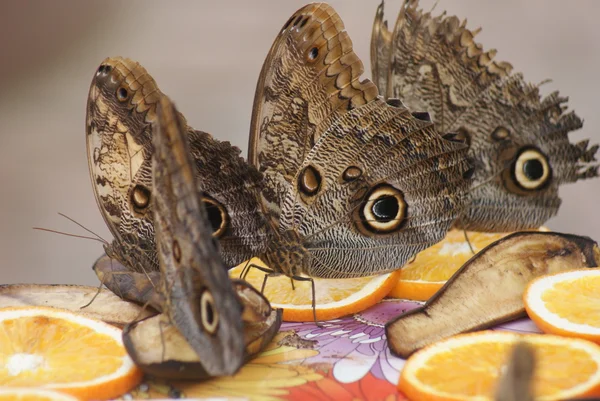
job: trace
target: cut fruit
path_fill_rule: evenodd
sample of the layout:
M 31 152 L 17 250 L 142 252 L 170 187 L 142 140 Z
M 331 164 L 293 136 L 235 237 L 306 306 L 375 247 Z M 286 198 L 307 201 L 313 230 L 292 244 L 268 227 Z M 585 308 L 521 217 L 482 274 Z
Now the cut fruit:
M 459 335 L 436 343 L 416 353 L 408 359 L 402 371 L 398 388 L 411 400 L 431 401 L 452 400 L 471 400 L 476 401 L 493 400 L 497 384 L 505 369 L 512 350 L 517 343 L 524 342 L 533 349 L 536 361 L 533 382 L 533 392 L 537 401 L 547 401 L 600 395 L 600 346 L 589 341 L 549 335 L 530 334 L 526 335 L 495 331 L 482 332 Z
M 385 297 L 397 282 L 400 272 L 397 271 L 377 276 L 343 279 L 314 279 L 316 295 L 316 316 L 318 320 L 328 320 L 359 312 L 375 304 Z M 272 307 L 283 309 L 283 321 L 314 321 L 313 315 L 311 285 L 310 281 L 300 281 L 294 280 L 294 289 L 292 288 L 291 279 L 283 275 L 268 278 L 264 291 L 264 294 L 270 302 Z M 261 288 L 266 272 L 251 267 L 245 279 L 256 288 Z M 230 277 L 235 278 L 239 277 L 246 262 L 230 270 Z M 258 266 L 267 267 L 259 259 L 254 258 L 249 262 Z
M 415 260 L 403 267 L 398 282 L 388 295 L 389 297 L 420 301 L 426 301 L 441 288 L 450 277 L 466 262 L 474 255 L 465 238 L 465 232 L 461 230 L 450 230 L 442 241 L 417 254 Z M 466 233 L 473 249 L 476 253 L 492 243 L 510 234 L 511 233 L 487 233 L 467 231 Z M 545 227 L 541 227 L 536 231 L 545 232 L 550 231 Z
M 101 321 L 81 316 L 65 310 L 42 307 L 28 307 L 24 308 L 0 308 L 0 387 L 40 387 L 53 389 L 68 393 L 83 399 L 109 399 L 119 396 L 135 387 L 141 379 L 142 374 L 127 354 L 121 339 L 121 330 Z
M 596 242 L 587 237 L 551 232 L 517 232 L 494 242 L 464 264 L 458 272 L 431 298 L 421 307 L 408 311 L 397 317 L 390 320 L 386 325 L 386 334 L 390 348 L 394 354 L 405 358 L 418 349 L 442 339 L 461 333 L 488 328 L 526 315 L 523 296 L 528 284 L 537 277 L 556 272 L 598 266 L 600 259 Z
M 582 269 L 558 273 L 541 277 L 531 282 L 527 288 L 523 297 L 526 310 L 529 316 L 543 332 L 572 337 L 584 338 L 600 344 L 600 269 Z
M 147 373 L 153 376 L 165 379 L 180 380 L 202 380 L 212 378 L 201 362 L 206 359 L 206 355 L 197 354 L 186 339 L 170 321 L 166 313 L 126 325 L 122 338 L 129 354 L 139 367 Z M 246 282 L 241 280 L 233 280 L 237 295 L 245 306 L 242 316 L 244 325 L 245 361 L 249 360 L 265 348 L 277 333 L 281 323 L 281 310 L 272 309 L 267 300 L 257 291 Z
M 78 401 L 79 399 L 71 395 L 51 390 L 32 388 L 5 388 L 0 390 L 0 401 Z
M 16 285 L 0 285 L 0 308 L 11 307 L 35 306 L 51 307 L 69 310 L 77 314 L 94 319 L 99 319 L 107 323 L 121 327 L 136 319 L 147 317 L 155 314 L 148 309 L 144 310 L 141 306 L 123 300 L 108 290 L 104 289 L 98 294 L 98 287 L 73 285 L 52 285 L 18 284 Z M 82 306 L 90 305 L 82 309 Z M 96 295 L 96 298 L 90 303 Z
M 399 281 L 387 296 L 391 297 L 421 301 L 426 301 L 445 284 L 448 279 L 468 260 L 473 256 L 462 230 L 450 230 L 442 241 L 420 252 L 413 261 L 402 268 Z M 475 253 L 495 241 L 509 234 L 507 233 L 492 233 L 466 232 Z

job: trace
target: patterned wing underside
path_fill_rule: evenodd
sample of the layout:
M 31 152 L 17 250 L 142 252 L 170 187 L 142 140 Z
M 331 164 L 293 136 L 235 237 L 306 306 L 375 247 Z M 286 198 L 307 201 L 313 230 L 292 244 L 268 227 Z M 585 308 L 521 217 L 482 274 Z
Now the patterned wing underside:
M 191 130 L 188 132 L 191 148 L 191 153 L 195 162 L 198 193 L 208 195 L 226 207 L 228 216 L 228 227 L 224 234 L 219 237 L 221 255 L 227 266 L 232 267 L 261 253 L 265 248 L 268 241 L 268 228 L 264 214 L 260 204 L 260 191 L 262 187 L 262 176 L 255 168 L 247 163 L 240 156 L 240 150 L 229 143 L 217 141 L 210 135 L 204 132 Z
M 140 64 L 131 60 L 118 57 L 104 60 L 97 72 L 90 89 L 87 117 L 87 130 L 88 158 L 93 187 L 100 210 L 115 239 L 107 250 L 109 254 L 134 271 L 158 271 L 158 262 L 155 244 L 151 193 L 152 189 L 151 160 L 154 149 L 152 143 L 152 125 L 156 120 L 156 104 L 163 95 L 154 80 Z M 220 236 L 222 256 L 229 267 L 240 263 L 264 249 L 265 238 L 264 218 L 259 209 L 259 198 L 257 186 L 261 179 L 260 174 L 239 157 L 239 150 L 226 142 L 219 142 L 206 133 L 197 131 L 186 125 L 185 129 L 189 139 L 192 154 L 196 161 L 196 178 L 199 198 L 210 197 L 225 207 L 228 217 L 228 228 Z M 119 97 L 120 89 L 125 89 L 127 95 Z
M 377 97 L 379 91 L 371 81 L 358 81 L 364 69 L 362 63 L 353 51 L 350 39 L 338 14 L 328 5 L 321 3 L 307 6 L 295 13 L 284 26 L 269 52 L 260 75 L 256 92 L 250 133 L 249 162 L 266 175 L 264 196 L 275 218 L 280 212 L 281 196 L 287 189 L 291 180 L 318 139 L 336 120 L 353 108 L 363 105 Z
M 399 268 L 417 252 L 442 239 L 455 218 L 459 215 L 467 185 L 463 176 L 469 167 L 466 161 L 466 148 L 463 144 L 442 139 L 429 121 L 417 119 L 403 105 L 389 105 L 380 97 L 374 84 L 367 79 L 360 81 L 364 66 L 352 49 L 352 43 L 339 16 L 329 5 L 312 4 L 296 12 L 284 26 L 270 51 L 262 71 L 256 98 L 250 146 L 250 159 L 276 183 L 279 179 L 280 186 L 271 188 L 276 196 L 266 196 L 279 208 L 279 232 L 293 231 L 298 233 L 310 257 L 304 272 L 315 277 L 342 277 L 363 276 Z M 402 229 L 385 235 L 366 233 L 358 228 L 360 218 L 357 213 L 371 188 L 385 183 L 401 191 L 409 208 Z M 307 168 L 316 170 L 321 178 L 318 194 L 310 197 L 300 193 L 298 184 Z M 345 181 L 341 176 L 350 167 L 356 168 L 363 173 L 355 180 Z
M 470 155 L 475 161 L 474 185 L 470 195 L 472 202 L 460 222 L 461 227 L 473 230 L 508 231 L 539 226 L 556 213 L 560 204 L 558 188 L 561 184 L 598 176 L 598 165 L 590 165 L 599 146 L 588 146 L 588 140 L 573 145 L 568 139 L 568 133 L 581 127 L 583 121 L 572 111 L 567 113 L 567 99 L 554 92 L 544 98 L 540 97 L 539 86 L 526 83 L 520 73 L 513 74 L 510 63 L 494 61 L 495 50 L 484 51 L 481 45 L 473 40 L 477 32 L 466 29 L 466 22 L 444 14 L 435 17 L 418 9 L 418 1 L 407 0 L 401 9 L 393 33 L 388 32 L 382 17 L 383 5 L 377 10 L 374 31 L 384 31 L 372 39 L 372 53 L 387 43 L 391 49 L 377 51 L 377 57 L 389 57 L 387 74 L 380 68 L 374 70 L 374 80 L 386 85 L 387 96 L 400 98 L 410 109 L 428 111 L 441 132 L 455 132 L 470 139 Z M 547 156 L 553 176 L 548 185 L 536 191 L 517 193 L 509 188 L 506 178 L 502 179 L 503 171 L 510 167 L 520 149 L 533 146 Z M 494 139 L 493 135 L 498 129 L 509 134 L 500 140 Z M 381 41 L 389 35 L 392 41 Z M 375 64 L 386 65 L 378 59 Z
M 155 117 L 155 104 L 160 95 L 155 82 L 139 64 L 128 59 L 118 58 L 109 58 L 103 61 L 92 82 L 87 103 L 86 134 L 89 167 L 93 188 L 100 211 L 115 239 L 107 248 L 107 253 L 135 271 L 158 271 L 158 266 L 154 238 L 151 209 L 133 209 L 131 203 L 134 187 L 151 188 L 151 167 L 150 158 L 153 151 L 151 140 L 151 124 Z M 129 98 L 126 102 L 120 102 L 115 95 L 120 87 L 127 91 Z
M 201 358 L 203 367 L 212 375 L 233 374 L 242 363 L 244 356 L 244 341 L 241 314 L 242 306 L 234 291 L 223 262 L 219 257 L 206 210 L 197 195 L 195 179 L 196 171 L 188 143 L 187 124 L 167 97 L 163 95 L 157 109 L 157 122 L 154 126 L 153 142 L 155 146 L 152 164 L 153 182 L 154 220 L 162 280 L 162 291 L 166 300 L 163 311 Z M 208 323 L 218 320 L 218 324 L 213 327 Z

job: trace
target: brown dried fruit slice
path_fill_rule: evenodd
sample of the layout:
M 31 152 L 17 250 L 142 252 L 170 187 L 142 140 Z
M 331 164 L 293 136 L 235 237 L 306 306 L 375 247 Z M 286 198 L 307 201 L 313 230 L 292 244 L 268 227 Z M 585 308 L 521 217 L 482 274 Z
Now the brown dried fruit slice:
M 423 306 L 403 314 L 386 324 L 386 332 L 391 351 L 402 357 L 406 357 L 422 347 L 455 334 L 482 329 L 523 316 L 525 312 L 522 296 L 527 285 L 532 279 L 545 274 L 574 269 L 597 266 L 600 261 L 600 253 L 596 242 L 587 237 L 549 232 L 518 232 L 503 238 L 491 244 L 465 263 L 449 281 Z
M 90 318 L 98 319 L 110 324 L 121 327 L 136 319 L 148 317 L 155 313 L 150 310 L 142 311 L 142 307 L 123 300 L 108 290 L 102 290 L 90 305 L 82 309 L 81 308 L 89 303 L 98 292 L 98 287 L 74 285 L 48 285 L 26 284 L 17 284 L 0 286 L 0 308 L 28 306 L 44 306 L 65 309 Z
M 183 335 L 170 322 L 166 315 L 161 314 L 126 326 L 123 333 L 123 341 L 129 355 L 143 371 L 154 376 L 167 379 L 186 380 L 198 380 L 211 378 L 201 363 L 201 359 L 187 342 Z M 241 280 L 233 280 L 237 293 L 244 305 L 244 311 L 242 317 L 244 321 L 244 335 L 246 347 L 246 360 L 250 359 L 264 349 L 276 334 L 281 324 L 281 309 L 272 309 L 266 298 L 247 283 Z

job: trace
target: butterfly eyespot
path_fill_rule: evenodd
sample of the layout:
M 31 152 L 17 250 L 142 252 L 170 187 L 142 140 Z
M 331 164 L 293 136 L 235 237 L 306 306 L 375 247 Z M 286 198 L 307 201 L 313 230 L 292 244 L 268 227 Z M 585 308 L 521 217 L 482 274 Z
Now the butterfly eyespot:
M 551 179 L 552 173 L 547 156 L 538 149 L 531 147 L 527 147 L 520 150 L 517 155 L 516 159 L 512 166 L 512 176 L 516 185 L 524 190 L 538 190 L 546 186 Z
M 407 205 L 405 201 L 402 192 L 390 185 L 386 184 L 380 184 L 371 189 L 363 202 L 358 209 L 359 218 L 359 222 L 363 229 L 370 233 L 379 234 L 388 234 L 398 231 L 402 226 L 406 218 Z
M 319 54 L 319 49 L 316 47 L 312 47 L 308 53 L 308 59 L 309 61 L 313 61 L 316 60 Z
M 142 211 L 149 206 L 151 197 L 151 193 L 149 189 L 144 186 L 140 185 L 136 185 L 133 189 L 131 193 L 131 201 L 133 205 L 134 210 L 138 211 Z
M 201 200 L 203 202 L 207 212 L 208 219 L 211 225 L 213 232 L 213 237 L 220 238 L 226 231 L 228 227 L 229 221 L 229 217 L 227 211 L 223 205 L 222 205 L 214 199 L 208 196 L 203 196 Z
M 498 127 L 492 132 L 491 137 L 492 139 L 499 142 L 508 139 L 510 136 L 510 131 L 504 127 Z
M 215 302 L 211 292 L 205 289 L 202 293 L 200 298 L 201 316 L 201 320 L 204 330 L 210 334 L 215 334 L 217 330 L 219 321 L 219 316 L 217 311 L 215 307 Z
M 359 178 L 362 174 L 362 170 L 358 167 L 354 166 L 349 166 L 351 167 L 346 168 L 342 174 L 342 179 L 346 182 L 351 182 Z
M 177 240 L 174 240 L 172 244 L 172 254 L 176 262 L 181 262 L 181 257 L 182 255 L 180 246 Z
M 128 90 L 127 89 L 123 87 L 119 87 L 117 90 L 116 94 L 117 98 L 120 102 L 124 102 L 128 100 L 129 94 Z
M 321 175 L 315 167 L 308 165 L 303 169 L 298 178 L 298 187 L 299 191 L 308 196 L 313 196 L 317 194 L 321 186 L 321 182 L 322 180 Z

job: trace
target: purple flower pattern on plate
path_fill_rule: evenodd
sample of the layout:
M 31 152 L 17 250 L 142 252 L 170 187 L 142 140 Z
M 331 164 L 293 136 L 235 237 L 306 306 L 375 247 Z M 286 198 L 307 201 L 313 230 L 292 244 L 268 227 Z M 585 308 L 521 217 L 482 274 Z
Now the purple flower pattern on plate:
M 302 363 L 306 365 L 327 366 L 332 368 L 335 379 L 342 383 L 350 383 L 360 380 L 370 371 L 377 378 L 396 384 L 404 364 L 405 360 L 392 355 L 388 348 L 384 325 L 391 319 L 406 311 L 419 307 L 423 303 L 394 299 L 387 299 L 370 308 L 355 315 L 323 322 L 323 327 L 319 327 L 312 323 L 298 323 L 288 322 L 282 324 L 281 331 L 295 331 L 302 339 L 316 341 L 315 348 L 320 352 L 316 355 L 305 359 Z M 540 333 L 538 329 L 531 320 L 525 318 L 500 325 L 493 329 L 512 331 L 523 333 Z

